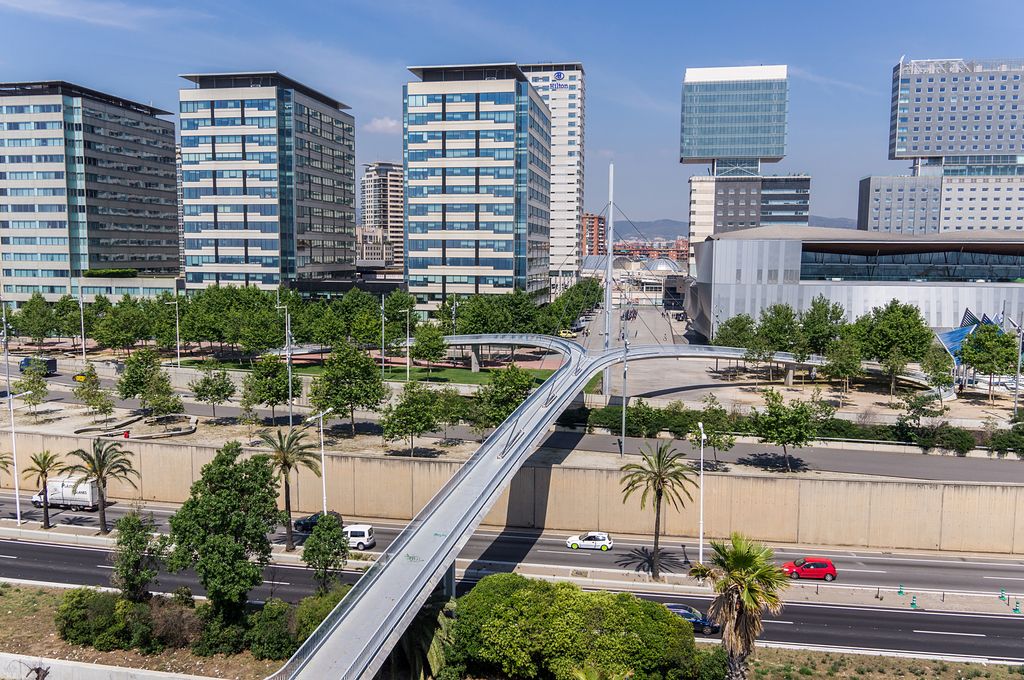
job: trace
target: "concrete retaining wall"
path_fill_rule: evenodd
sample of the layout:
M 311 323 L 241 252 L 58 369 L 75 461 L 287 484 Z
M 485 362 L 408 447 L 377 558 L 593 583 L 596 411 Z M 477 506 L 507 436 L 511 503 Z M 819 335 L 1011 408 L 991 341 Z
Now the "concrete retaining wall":
M 878 548 L 929 549 L 1024 553 L 1024 486 L 876 480 L 834 480 L 799 477 L 707 473 L 706 478 L 706 533 L 721 537 L 736 530 L 762 540 L 806 544 L 843 545 Z M 649 533 L 654 523 L 651 509 L 641 509 L 637 495 L 623 504 L 618 470 L 592 469 L 530 462 L 522 469 L 485 519 L 487 525 L 543 528 L 571 532 L 595 529 L 627 533 Z M 409 520 L 456 471 L 461 462 L 372 455 L 327 455 L 328 504 L 343 515 Z M 211 447 L 134 440 L 127 442 L 141 475 L 138 491 L 123 483 L 112 483 L 110 497 L 181 503 L 186 499 L 191 485 L 215 453 Z M 19 459 L 26 462 L 31 453 L 45 449 L 58 453 L 92 445 L 89 438 L 54 434 L 19 433 Z M 293 483 L 296 512 L 314 512 L 321 506 L 321 480 L 303 468 Z M 664 528 L 669 535 L 692 536 L 698 532 L 695 502 L 680 510 L 668 508 L 664 514 Z M 0 486 L 12 487 L 11 474 L 1 473 Z
M 0 653 L 0 678 L 22 678 L 31 677 L 28 671 L 35 668 L 41 668 L 49 671 L 45 677 L 50 680 L 209 680 L 207 676 L 199 676 L 102 665 L 64 660 L 52 659 L 5 653 Z

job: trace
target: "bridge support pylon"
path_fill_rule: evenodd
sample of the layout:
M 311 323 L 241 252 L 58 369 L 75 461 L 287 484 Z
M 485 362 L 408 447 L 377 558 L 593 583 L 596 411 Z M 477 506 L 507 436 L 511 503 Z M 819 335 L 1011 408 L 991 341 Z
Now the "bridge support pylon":
M 442 596 L 446 599 L 450 599 L 455 597 L 456 593 L 455 565 L 452 563 L 445 572 L 440 583 L 440 589 Z

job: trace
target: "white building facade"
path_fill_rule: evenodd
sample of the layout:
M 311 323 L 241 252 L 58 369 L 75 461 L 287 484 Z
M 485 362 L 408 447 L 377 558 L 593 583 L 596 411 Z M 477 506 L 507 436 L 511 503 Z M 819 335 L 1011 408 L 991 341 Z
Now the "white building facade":
M 539 304 L 550 300 L 549 253 L 551 130 L 549 108 L 516 63 L 480 65 L 413 67 L 409 70 L 421 80 L 408 83 L 404 89 L 404 157 L 406 182 L 405 271 L 409 292 L 417 297 L 417 309 L 429 316 L 449 295 L 506 294 L 517 288 L 531 294 Z
M 381 238 L 372 240 L 387 245 L 394 258 L 393 264 L 398 267 L 404 266 L 404 172 L 402 163 L 378 161 L 366 165 L 360 182 L 361 196 L 361 223 L 363 227 L 363 235 L 374 234 Z M 371 259 L 364 254 L 360 254 L 359 259 Z M 368 243 L 367 239 L 361 238 L 360 244 Z
M 555 295 L 578 280 L 581 264 L 580 248 L 584 199 L 585 135 L 585 75 L 582 62 L 525 64 L 521 67 L 550 109 L 551 123 L 551 169 L 550 272 L 552 295 Z

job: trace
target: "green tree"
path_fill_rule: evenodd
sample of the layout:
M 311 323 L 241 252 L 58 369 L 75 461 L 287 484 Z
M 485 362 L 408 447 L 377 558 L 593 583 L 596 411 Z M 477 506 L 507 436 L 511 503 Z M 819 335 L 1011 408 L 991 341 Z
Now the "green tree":
M 127 358 L 124 363 L 124 367 L 117 385 L 120 398 L 125 400 L 143 396 L 156 374 L 160 372 L 160 361 L 156 352 L 148 348 L 143 348 Z
M 40 292 L 35 292 L 17 311 L 12 321 L 15 328 L 19 334 L 29 337 L 35 345 L 41 345 L 50 334 L 56 329 L 56 325 L 52 309 Z
M 836 340 L 829 344 L 825 352 L 826 362 L 822 369 L 823 374 L 830 379 L 843 381 L 843 395 L 849 391 L 849 384 L 851 379 L 861 375 L 863 371 L 861 363 L 861 343 L 853 333 L 844 333 Z
M 69 294 L 64 294 L 53 307 L 54 329 L 59 337 L 67 337 L 73 340 L 73 346 L 77 346 L 77 339 L 81 333 L 81 318 L 78 300 Z
M 962 360 L 979 372 L 988 375 L 988 397 L 990 404 L 993 400 L 993 375 L 1007 374 L 1015 370 L 1017 362 L 1017 339 L 1012 335 L 1003 333 L 998 326 L 990 324 L 981 324 L 963 340 L 960 350 Z
M 285 514 L 286 542 L 286 551 L 290 552 L 295 550 L 293 539 L 291 517 L 290 476 L 301 467 L 305 467 L 319 477 L 322 473 L 315 449 L 315 445 L 304 441 L 306 434 L 303 430 L 290 428 L 286 435 L 279 428 L 274 437 L 266 433 L 260 434 L 260 439 L 270 450 L 270 463 L 283 483 Z
M 415 335 L 415 341 L 411 349 L 411 358 L 417 360 L 426 361 L 429 375 L 432 363 L 438 362 L 445 357 L 447 349 L 443 333 L 439 325 L 435 324 L 422 324 L 417 327 Z
M 148 410 L 151 416 L 157 418 L 167 415 L 184 412 L 183 400 L 172 388 L 169 377 L 166 371 L 158 370 L 150 379 L 140 397 L 140 403 L 143 409 Z
M 806 354 L 804 350 L 805 342 L 802 338 L 802 333 L 797 316 L 792 307 L 787 304 L 773 304 L 762 311 L 758 324 L 753 346 L 749 350 L 754 356 L 755 360 L 767 361 L 769 366 L 769 380 L 772 380 L 772 360 L 775 353 L 782 352 L 798 352 Z
M 897 376 L 905 369 L 907 363 L 921 360 L 932 342 L 933 334 L 924 321 L 918 308 L 911 304 L 904 304 L 894 299 L 883 307 L 876 307 L 864 318 L 858 319 L 856 331 L 861 341 L 864 357 L 873 359 L 881 363 L 890 378 L 890 396 L 894 395 Z
M 216 406 L 229 400 L 236 394 L 236 387 L 227 372 L 216 361 L 207 361 L 201 367 L 202 376 L 190 382 L 189 386 L 197 400 L 211 405 L 213 412 L 213 418 L 216 419 Z
M 97 486 L 100 533 L 106 535 L 109 531 L 106 516 L 107 487 L 111 480 L 129 484 L 133 488 L 138 488 L 133 478 L 139 478 L 139 473 L 134 469 L 132 461 L 133 452 L 123 449 L 119 442 L 96 438 L 93 442 L 90 450 L 78 449 L 71 451 L 68 456 L 78 460 L 62 467 L 62 473 L 77 477 L 76 487 L 81 484 L 95 481 Z
M 265 355 L 259 359 L 248 376 L 243 380 L 243 386 L 249 388 L 256 404 L 263 404 L 271 407 L 273 420 L 276 421 L 276 405 L 287 404 L 289 393 L 287 364 L 277 355 Z M 293 398 L 301 397 L 302 385 L 300 377 L 292 375 L 292 390 Z
M 326 514 L 319 517 L 304 545 L 302 558 L 307 567 L 311 569 L 320 594 L 328 593 L 336 584 L 338 576 L 346 563 L 349 551 L 348 541 L 344 534 L 342 524 L 334 514 Z
M 160 564 L 164 551 L 164 541 L 156 535 L 157 527 L 151 516 L 143 517 L 136 509 L 116 520 L 115 527 L 117 534 L 114 551 L 112 558 L 114 567 L 111 579 L 112 585 L 120 590 L 124 598 L 133 602 L 142 602 L 149 598 L 149 587 L 155 580 L 159 572 Z
M 29 365 L 24 371 L 21 378 L 15 381 L 12 386 L 14 393 L 22 395 L 20 399 L 30 406 L 34 418 L 37 417 L 37 407 L 45 401 L 48 395 L 48 385 L 46 379 L 46 369 L 45 364 L 41 359 L 30 359 Z
M 435 408 L 435 394 L 418 381 L 406 383 L 397 403 L 384 407 L 380 421 L 384 438 L 389 441 L 405 440 L 409 442 L 410 457 L 415 455 L 414 441 L 416 437 L 437 429 L 438 425 Z
M 114 403 L 109 391 L 102 387 L 94 365 L 89 361 L 83 371 L 84 379 L 80 382 L 76 383 L 73 389 L 73 393 L 77 399 L 87 406 L 96 415 L 101 415 L 106 419 L 113 411 Z
M 784 573 L 773 561 L 774 555 L 770 548 L 734 533 L 728 543 L 711 541 L 712 553 L 709 563 L 695 565 L 689 574 L 701 582 L 710 582 L 715 594 L 707 615 L 722 628 L 722 645 L 728 657 L 727 680 L 746 680 L 748 671 L 747 661 L 754 648 L 757 639 L 763 631 L 763 613 L 779 614 L 783 607 L 781 592 L 789 586 Z
M 706 445 L 712 448 L 714 460 L 718 463 L 717 450 L 728 451 L 735 445 L 735 436 L 731 433 L 732 423 L 728 413 L 714 394 L 708 394 L 702 401 L 704 406 L 699 415 L 704 428 L 705 440 Z M 689 438 L 692 445 L 698 448 L 701 444 L 701 435 L 699 427 L 695 427 L 690 432 Z
M 323 373 L 312 381 L 310 392 L 310 403 L 320 412 L 332 407 L 337 414 L 347 414 L 350 420 L 351 433 L 355 435 L 355 412 L 356 408 L 377 410 L 388 397 L 389 392 L 381 377 L 380 372 L 371 357 L 345 341 L 335 345 L 334 350 L 325 363 Z
M 953 386 L 954 382 L 952 371 L 953 367 L 953 361 L 947 350 L 940 343 L 932 343 L 921 362 L 921 366 L 928 379 L 928 383 L 934 388 L 942 405 L 942 391 Z
M 50 477 L 59 473 L 62 467 L 59 458 L 47 450 L 31 454 L 31 463 L 23 472 L 23 476 L 39 487 L 42 498 L 43 516 L 43 529 L 50 529 L 49 502 L 47 482 Z M 0 457 L 0 470 L 7 471 L 6 459 Z
M 670 442 L 662 442 L 653 451 L 649 445 L 641 453 L 641 463 L 628 463 L 621 467 L 624 504 L 635 491 L 641 491 L 640 504 L 642 509 L 646 507 L 649 498 L 652 502 L 655 514 L 654 529 L 654 547 L 652 555 L 652 579 L 660 580 L 660 554 L 659 550 L 661 527 L 662 503 L 666 501 L 678 510 L 684 506 L 683 496 L 692 501 L 692 497 L 686 486 L 696 485 L 689 469 L 685 464 L 683 456 L 671 446 Z
M 842 305 L 837 302 L 831 302 L 823 295 L 818 295 L 812 301 L 810 306 L 801 316 L 802 333 L 805 339 L 810 352 L 820 355 L 825 354 L 831 344 L 839 338 L 844 325 L 845 311 Z
M 789 404 L 784 403 L 782 396 L 774 389 L 768 389 L 763 392 L 764 404 L 763 410 L 753 409 L 750 417 L 754 432 L 762 442 L 776 445 L 782 447 L 788 472 L 793 470 L 788 451 L 789 447 L 800 448 L 809 443 L 815 436 L 815 414 L 808 403 L 800 400 L 791 400 Z
M 149 316 L 145 307 L 140 301 L 130 295 L 124 295 L 120 301 L 112 307 L 110 311 L 97 321 L 93 334 L 96 341 L 103 346 L 115 349 L 125 349 L 130 355 L 132 347 L 139 341 L 148 337 L 150 333 Z
M 264 569 L 269 562 L 271 551 L 270 535 L 282 520 L 282 513 L 277 510 L 278 487 L 270 460 L 264 454 L 241 460 L 242 451 L 239 442 L 231 441 L 218 450 L 213 460 L 202 468 L 200 478 L 192 485 L 189 498 L 170 519 L 170 543 L 173 547 L 167 562 L 172 571 L 194 568 L 211 604 L 213 617 L 228 624 L 242 622 L 248 591 L 262 583 Z
M 474 419 L 476 426 L 482 429 L 496 427 L 509 417 L 514 410 L 528 397 L 533 386 L 533 377 L 529 372 L 513 364 L 501 369 L 491 371 L 490 382 L 478 388 L 474 405 Z
M 467 406 L 466 401 L 455 387 L 448 385 L 435 391 L 435 410 L 438 422 L 444 428 L 443 435 L 448 440 L 448 428 L 459 425 L 467 415 Z
M 711 343 L 716 346 L 747 348 L 751 346 L 757 330 L 757 326 L 753 318 L 746 314 L 740 314 L 726 320 L 720 324 Z
M 385 328 L 385 342 L 389 348 L 405 341 L 407 329 L 410 335 L 415 332 L 417 318 L 415 312 L 415 297 L 404 291 L 396 290 L 385 298 L 384 306 Z
M 243 351 L 248 355 L 255 356 L 274 348 L 283 347 L 285 343 L 284 324 L 284 316 L 277 310 L 267 307 L 257 307 L 249 310 L 242 316 L 239 331 L 239 342 Z

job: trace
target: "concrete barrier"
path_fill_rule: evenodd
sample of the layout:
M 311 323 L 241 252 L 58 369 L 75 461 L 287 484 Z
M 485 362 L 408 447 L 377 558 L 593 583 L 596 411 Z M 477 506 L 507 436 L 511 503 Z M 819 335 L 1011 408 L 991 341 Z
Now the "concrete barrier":
M 185 680 L 210 680 L 209 676 L 200 676 L 103 665 L 58 659 L 54 659 L 7 653 L 0 653 L 0 677 L 9 678 L 29 678 L 31 669 L 42 669 L 47 672 L 38 676 L 53 680 L 168 680 L 172 679 Z
M 875 479 L 824 479 L 792 475 L 767 476 L 736 471 L 726 474 L 706 473 L 706 532 L 711 537 L 724 537 L 735 531 L 763 540 L 789 543 L 905 549 L 933 549 L 1024 554 L 1024 489 L 1022 485 Z M 619 470 L 566 464 L 551 464 L 539 459 L 528 461 L 485 519 L 485 525 L 546 529 L 570 532 L 597 530 L 635 534 L 651 534 L 654 512 L 640 506 L 637 494 L 623 503 Z M 460 466 L 461 461 L 361 454 L 326 454 L 328 504 L 343 515 L 408 520 L 425 505 Z M 110 498 L 182 503 L 188 496 L 190 486 L 214 455 L 213 447 L 170 442 L 127 440 L 140 476 L 137 489 L 117 481 L 110 485 Z M 29 432 L 18 434 L 20 459 L 45 448 L 57 454 L 91 446 L 91 438 L 70 435 Z M 294 512 L 316 512 L 321 506 L 321 481 L 303 468 L 292 483 Z M 692 536 L 697 534 L 696 502 L 681 509 L 664 508 L 663 527 L 668 535 Z M 0 473 L 0 487 L 12 488 L 11 473 Z

